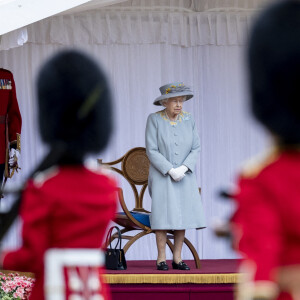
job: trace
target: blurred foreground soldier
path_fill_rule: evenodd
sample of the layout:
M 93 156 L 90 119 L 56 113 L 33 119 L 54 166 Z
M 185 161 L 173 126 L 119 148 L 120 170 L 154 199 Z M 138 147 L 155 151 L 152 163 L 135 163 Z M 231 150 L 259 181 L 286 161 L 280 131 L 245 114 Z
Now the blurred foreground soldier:
M 16 93 L 16 89 L 13 74 L 8 70 L 0 68 L 0 183 L 2 187 L 0 194 L 0 199 L 3 197 L 2 192 L 4 186 L 2 186 L 3 176 L 5 177 L 5 183 L 8 178 L 12 177 L 15 171 L 18 171 L 18 161 L 21 149 L 20 139 L 22 120 L 18 104 Z
M 90 58 L 76 51 L 64 51 L 55 56 L 44 65 L 39 73 L 37 85 L 39 108 L 39 122 L 42 139 L 50 146 L 50 152 L 28 181 L 22 197 L 21 216 L 23 223 L 23 244 L 21 248 L 4 256 L 3 267 L 10 270 L 34 272 L 37 280 L 31 296 L 30 300 L 57 299 L 92 299 L 97 300 L 110 299 L 103 277 L 103 256 L 100 250 L 107 225 L 114 215 L 116 206 L 116 182 L 101 170 L 92 170 L 83 165 L 86 154 L 97 153 L 105 147 L 111 132 L 111 100 L 110 91 L 105 77 L 100 69 Z
M 254 115 L 258 121 L 266 127 L 273 138 L 274 147 L 265 157 L 246 166 L 239 179 L 239 190 L 236 197 L 238 208 L 233 218 L 234 238 L 235 244 L 245 259 L 240 270 L 247 273 L 248 281 L 238 287 L 238 299 L 300 299 L 300 87 L 300 0 L 286 0 L 274 4 L 262 13 L 256 21 L 251 35 L 248 55 L 250 74 L 251 102 Z

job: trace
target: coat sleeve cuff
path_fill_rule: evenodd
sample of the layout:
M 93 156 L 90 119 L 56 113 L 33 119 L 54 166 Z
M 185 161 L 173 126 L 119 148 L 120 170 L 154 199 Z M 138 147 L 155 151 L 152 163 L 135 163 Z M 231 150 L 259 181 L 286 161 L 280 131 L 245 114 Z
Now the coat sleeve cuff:
M 173 168 L 173 165 L 170 163 L 166 163 L 162 165 L 160 169 L 160 172 L 165 176 L 167 175 L 169 170 Z
M 14 148 L 15 149 L 19 151 L 20 153 L 21 151 L 21 135 L 17 133 L 16 136 L 17 139 L 13 141 L 10 142 L 10 149 Z
M 182 164 L 188 168 L 188 172 L 187 170 L 188 173 L 193 173 L 194 171 L 194 164 L 191 163 L 187 160 L 182 163 Z

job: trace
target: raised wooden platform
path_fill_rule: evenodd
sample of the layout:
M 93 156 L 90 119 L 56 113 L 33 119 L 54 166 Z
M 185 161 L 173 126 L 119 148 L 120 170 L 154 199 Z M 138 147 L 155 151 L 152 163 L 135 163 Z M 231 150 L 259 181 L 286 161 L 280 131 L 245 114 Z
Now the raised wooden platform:
M 171 261 L 167 261 L 170 269 L 167 271 L 157 271 L 155 261 L 127 261 L 128 266 L 127 270 L 122 271 L 108 270 L 106 276 L 108 284 L 148 284 L 146 283 L 155 284 L 184 284 L 188 283 L 201 284 L 236 284 L 239 280 L 240 276 L 237 272 L 238 260 L 222 259 L 218 260 L 201 260 L 201 269 L 196 269 L 194 261 L 185 261 L 190 266 L 191 270 L 187 271 L 173 270 L 171 266 Z
M 234 285 L 241 280 L 241 275 L 237 273 L 238 260 L 201 260 L 201 269 L 196 269 L 195 265 L 193 261 L 185 261 L 191 267 L 191 271 L 182 271 L 170 269 L 169 271 L 157 271 L 155 265 L 155 261 L 128 261 L 128 269 L 124 271 L 117 271 L 107 270 L 106 278 L 111 287 L 112 297 L 113 300 L 170 300 L 194 300 L 198 299 L 205 300 L 234 300 Z M 167 261 L 169 267 L 171 267 L 171 261 Z

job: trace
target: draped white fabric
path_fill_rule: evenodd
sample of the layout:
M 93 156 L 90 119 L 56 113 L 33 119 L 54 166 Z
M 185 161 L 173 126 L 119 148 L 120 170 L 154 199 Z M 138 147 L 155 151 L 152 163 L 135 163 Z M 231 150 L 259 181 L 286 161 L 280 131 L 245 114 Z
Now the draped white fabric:
M 28 26 L 28 42 L 42 44 L 78 45 L 83 44 L 143 44 L 164 43 L 188 47 L 202 45 L 243 45 L 251 22 L 252 14 L 248 12 L 239 13 L 227 12 L 217 13 L 213 12 L 209 13 L 185 13 L 161 11 L 157 12 L 142 11 L 138 13 L 130 11 L 110 11 L 98 11 L 81 13 L 76 15 L 65 15 L 52 17 L 38 23 Z
M 0 65 L 13 71 L 15 78 L 19 103 L 23 119 L 21 172 L 9 182 L 9 187 L 24 180 L 46 151 L 39 138 L 36 117 L 36 101 L 34 83 L 39 65 L 50 55 L 66 46 L 79 47 L 90 54 L 101 63 L 109 76 L 114 96 L 114 110 L 115 128 L 109 146 L 100 156 L 105 161 L 110 161 L 120 157 L 129 149 L 136 146 L 144 146 L 144 134 L 147 115 L 158 109 L 151 104 L 159 94 L 158 88 L 165 83 L 173 81 L 182 81 L 192 86 L 195 94 L 193 99 L 185 103 L 184 109 L 194 114 L 201 139 L 202 149 L 197 168 L 198 185 L 202 187 L 202 196 L 208 228 L 201 231 L 189 230 L 187 236 L 197 248 L 201 259 L 236 257 L 227 243 L 214 237 L 211 227 L 212 221 L 217 217 L 226 217 L 231 214 L 233 208 L 231 203 L 219 199 L 218 192 L 221 188 L 231 186 L 241 162 L 260 151 L 266 144 L 265 136 L 250 118 L 247 107 L 247 89 L 245 83 L 244 58 L 244 47 L 242 42 L 248 31 L 249 19 L 253 16 L 242 13 L 228 14 L 201 14 L 194 13 L 182 16 L 162 13 L 122 13 L 96 11 L 82 14 L 78 23 L 77 16 L 55 17 L 30 26 L 29 31 L 30 43 L 15 49 L 0 52 Z M 156 259 L 156 250 L 154 234 L 141 239 L 127 253 L 127 259 Z M 4 243 L 5 248 L 14 246 L 20 241 L 16 231 L 12 231 Z M 129 210 L 133 205 L 133 198 L 129 187 L 122 181 Z M 184 260 L 193 258 L 185 247 L 183 253 Z M 147 193 L 145 201 L 146 208 L 150 209 L 150 200 Z M 116 36 L 112 29 L 121 26 Z M 135 27 L 140 22 L 145 24 L 139 29 Z M 202 28 L 201 21 L 205 19 Z M 205 37 L 201 40 L 202 32 Z
M 262 7 L 266 3 L 271 0 L 131 0 L 127 1 L 119 1 L 123 3 L 116 4 L 112 6 L 115 10 L 116 8 L 129 9 L 135 9 L 139 8 L 144 10 L 150 8 L 171 9 L 175 10 L 179 9 L 187 11 L 194 11 L 198 12 L 205 11 L 240 11 L 257 9 Z
M 28 39 L 28 35 L 27 28 L 21 28 L 8 33 L 4 35 L 0 36 L 0 50 L 6 50 L 17 47 L 21 46 L 26 43 Z
M 154 38 L 160 37 L 160 42 L 169 42 L 176 43 L 181 42 L 182 45 L 196 45 L 205 43 L 214 44 L 216 39 L 218 43 L 223 44 L 225 41 L 231 44 L 237 41 L 241 44 L 242 38 L 243 27 L 249 23 L 248 14 L 240 15 L 237 19 L 231 14 L 220 14 L 215 27 L 211 27 L 215 22 L 211 19 L 217 17 L 214 15 L 202 15 L 198 12 L 250 12 L 261 7 L 270 0 L 146 0 L 116 0 L 98 1 L 94 0 L 86 4 L 61 13 L 57 17 L 49 18 L 43 22 L 35 23 L 34 28 L 31 32 L 31 40 L 39 43 L 44 42 L 51 42 L 65 44 L 83 42 L 77 38 L 84 36 L 88 42 L 97 43 L 106 43 L 115 42 L 120 43 L 147 42 L 145 43 L 157 42 Z M 28 28 L 32 29 L 32 25 L 27 27 L 21 28 L 0 36 L 0 50 L 6 50 L 23 45 L 28 39 Z M 187 39 L 178 40 L 178 34 L 174 31 L 179 28 L 182 33 L 188 26 L 191 31 L 188 35 Z M 219 41 L 217 36 L 222 36 L 226 31 L 235 37 Z M 226 17 L 228 26 L 232 27 L 227 31 L 227 26 L 223 27 L 218 26 L 224 19 Z M 101 14 L 91 13 L 89 10 L 99 9 L 100 7 L 105 11 Z M 43 32 L 46 22 L 50 22 L 51 28 L 49 32 Z M 124 16 L 120 11 L 132 11 L 134 14 Z M 132 37 L 132 32 L 139 27 L 138 35 Z M 239 29 L 239 36 L 233 31 L 233 27 Z M 93 31 L 101 24 L 101 31 Z M 65 26 L 65 20 L 73 26 Z M 146 33 L 144 32 L 148 25 L 151 28 Z M 198 24 L 198 28 L 193 29 L 195 23 Z M 38 28 L 37 24 L 41 24 L 43 28 Z M 140 10 L 139 15 L 136 15 L 136 10 Z M 197 15 L 190 14 L 197 11 Z M 73 34 L 74 30 L 76 34 L 74 38 Z M 147 11 L 152 12 L 147 15 Z M 158 15 L 157 11 L 162 11 Z M 151 13 L 155 11 L 155 16 Z M 168 12 L 173 12 L 173 14 L 168 14 Z M 184 13 L 189 13 L 188 16 Z

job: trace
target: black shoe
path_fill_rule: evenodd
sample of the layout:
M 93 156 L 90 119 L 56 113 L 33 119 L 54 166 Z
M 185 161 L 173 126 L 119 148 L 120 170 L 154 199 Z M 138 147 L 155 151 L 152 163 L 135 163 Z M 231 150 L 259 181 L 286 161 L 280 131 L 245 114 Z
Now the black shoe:
M 157 264 L 157 270 L 165 271 L 169 270 L 169 268 L 166 262 L 167 261 L 163 261 Z
M 190 270 L 190 269 L 186 263 L 182 261 L 180 261 L 177 265 L 173 260 L 172 265 L 173 269 L 184 270 Z

